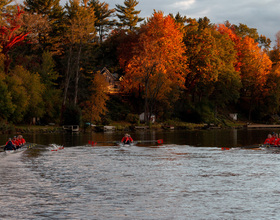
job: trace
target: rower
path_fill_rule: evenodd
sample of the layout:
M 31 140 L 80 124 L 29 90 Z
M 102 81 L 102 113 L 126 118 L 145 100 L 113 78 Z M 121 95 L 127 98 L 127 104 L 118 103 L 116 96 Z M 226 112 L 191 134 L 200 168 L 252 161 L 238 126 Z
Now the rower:
M 19 135 L 18 137 L 19 145 L 20 147 L 24 146 L 26 142 L 22 135 Z
M 19 149 L 19 142 L 16 136 L 15 135 L 12 141 L 12 142 L 16 149 Z
M 265 144 L 270 145 L 272 142 L 272 135 L 270 134 L 268 134 L 267 138 L 264 143 Z
M 7 150 L 9 151 L 12 150 L 16 150 L 16 149 L 13 143 L 11 138 L 9 138 L 7 142 L 5 148 L 4 146 L 4 151 L 8 151 Z
M 124 144 L 130 144 L 134 141 L 133 140 L 129 134 L 124 134 L 126 135 L 122 138 L 121 142 Z

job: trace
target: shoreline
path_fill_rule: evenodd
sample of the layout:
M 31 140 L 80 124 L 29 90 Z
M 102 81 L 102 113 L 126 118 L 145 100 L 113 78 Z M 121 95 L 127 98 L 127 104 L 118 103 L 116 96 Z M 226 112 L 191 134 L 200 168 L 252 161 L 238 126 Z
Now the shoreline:
M 83 133 L 92 133 L 113 131 L 121 131 L 125 132 L 138 131 L 164 130 L 168 131 L 177 130 L 205 130 L 222 129 L 220 130 L 227 129 L 280 129 L 280 125 L 276 124 L 265 124 L 243 123 L 245 122 L 239 123 L 234 123 L 226 125 L 204 124 L 200 124 L 177 122 L 174 126 L 166 123 L 159 123 L 153 124 L 148 126 L 143 124 L 139 124 L 135 125 L 127 123 L 122 122 L 118 123 L 119 122 L 115 122 L 109 125 L 96 125 L 84 127 L 84 126 L 80 127 L 78 132 Z M 0 130 L 0 133 L 5 134 L 11 134 L 15 133 L 17 134 L 40 133 L 65 133 L 69 132 L 65 130 L 64 131 L 63 126 L 53 125 L 44 125 L 46 126 L 38 125 L 16 125 L 12 126 L 9 126 L 9 129 Z

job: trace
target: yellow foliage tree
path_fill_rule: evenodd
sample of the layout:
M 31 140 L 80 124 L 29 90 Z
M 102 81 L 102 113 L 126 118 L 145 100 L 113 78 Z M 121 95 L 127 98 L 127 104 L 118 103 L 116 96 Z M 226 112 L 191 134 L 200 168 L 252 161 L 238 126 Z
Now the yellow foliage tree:
M 92 81 L 91 94 L 88 100 L 83 103 L 83 117 L 84 121 L 87 121 L 93 123 L 93 122 L 97 122 L 101 120 L 101 116 L 106 114 L 107 110 L 106 105 L 107 100 L 109 100 L 108 92 L 108 88 L 109 84 L 106 80 L 105 77 L 98 72 Z

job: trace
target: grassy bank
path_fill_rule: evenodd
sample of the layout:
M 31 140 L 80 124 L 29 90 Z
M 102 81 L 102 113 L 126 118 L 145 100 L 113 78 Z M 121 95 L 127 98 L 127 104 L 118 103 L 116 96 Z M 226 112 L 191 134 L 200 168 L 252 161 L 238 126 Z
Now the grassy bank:
M 202 123 L 200 124 L 183 122 L 172 120 L 167 121 L 162 123 L 157 123 L 148 125 L 142 124 L 132 124 L 125 121 L 113 122 L 108 125 L 110 126 L 114 126 L 116 131 L 129 131 L 134 130 L 138 128 L 145 127 L 145 129 L 156 130 L 166 129 L 185 130 L 205 129 L 226 128 L 241 128 L 247 123 L 240 121 L 237 122 L 226 119 L 221 119 L 214 124 L 208 124 Z M 54 125 L 41 126 L 37 125 L 18 125 L 0 124 L 0 133 L 5 134 L 9 134 L 40 133 L 53 133 L 64 132 L 62 126 Z M 94 127 L 87 127 L 85 131 L 88 132 L 94 132 L 98 130 Z M 84 131 L 84 126 L 80 126 L 80 131 Z M 98 128 L 102 128 L 105 126 L 103 125 L 98 126 Z

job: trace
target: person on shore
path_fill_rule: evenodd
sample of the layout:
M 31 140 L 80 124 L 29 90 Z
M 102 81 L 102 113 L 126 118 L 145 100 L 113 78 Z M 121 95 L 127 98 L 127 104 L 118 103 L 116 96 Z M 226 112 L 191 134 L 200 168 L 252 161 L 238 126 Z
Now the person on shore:
M 122 138 L 121 142 L 124 144 L 130 144 L 134 141 L 133 140 L 129 134 L 124 134 L 126 135 Z
M 16 150 L 16 149 L 13 143 L 11 138 L 9 138 L 4 148 L 4 151 L 6 151 L 9 150 L 7 151 L 12 150 Z

